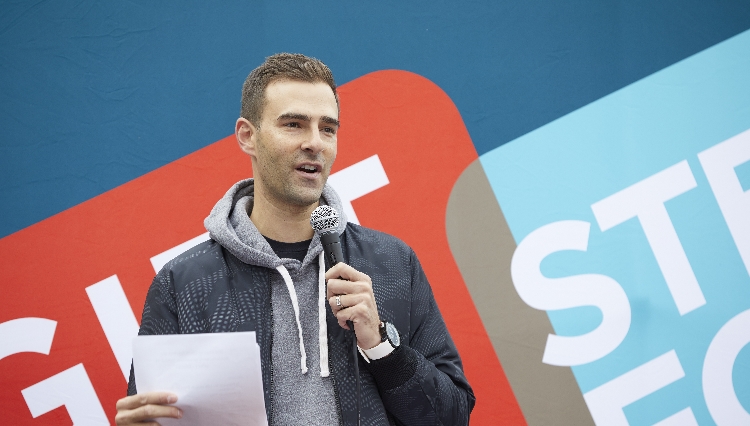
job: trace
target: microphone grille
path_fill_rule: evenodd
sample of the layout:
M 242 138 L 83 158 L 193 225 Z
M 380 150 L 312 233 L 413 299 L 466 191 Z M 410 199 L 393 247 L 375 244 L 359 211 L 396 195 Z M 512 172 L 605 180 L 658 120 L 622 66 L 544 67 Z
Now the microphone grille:
M 338 212 L 333 207 L 325 205 L 321 205 L 314 210 L 311 215 L 310 222 L 313 229 L 318 232 L 330 232 L 334 230 L 339 226 L 340 220 Z

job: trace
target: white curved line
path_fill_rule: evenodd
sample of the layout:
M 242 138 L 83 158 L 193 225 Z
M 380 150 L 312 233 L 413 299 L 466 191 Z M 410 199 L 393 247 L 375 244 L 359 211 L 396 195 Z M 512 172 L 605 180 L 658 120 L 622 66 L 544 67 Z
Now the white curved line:
M 44 318 L 26 317 L 4 322 L 0 324 L 0 360 L 11 355 L 24 352 L 33 352 L 48 355 L 50 351 L 57 323 L 56 321 Z

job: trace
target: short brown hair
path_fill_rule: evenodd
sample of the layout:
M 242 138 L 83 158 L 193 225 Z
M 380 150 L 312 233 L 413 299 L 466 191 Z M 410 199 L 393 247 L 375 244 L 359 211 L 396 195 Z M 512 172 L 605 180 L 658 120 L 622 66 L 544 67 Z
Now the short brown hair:
M 326 83 L 332 90 L 339 107 L 339 101 L 335 83 L 330 69 L 320 60 L 300 54 L 284 53 L 279 53 L 266 58 L 265 62 L 250 72 L 243 85 L 240 116 L 246 119 L 255 125 L 259 126 L 265 99 L 265 89 L 272 81 L 283 80 L 301 81 L 313 83 L 320 82 Z

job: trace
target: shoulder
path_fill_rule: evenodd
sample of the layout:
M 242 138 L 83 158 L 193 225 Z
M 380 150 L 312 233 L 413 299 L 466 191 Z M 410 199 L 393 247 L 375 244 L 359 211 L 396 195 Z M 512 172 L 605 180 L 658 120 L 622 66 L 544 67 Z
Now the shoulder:
M 364 247 L 373 246 L 391 250 L 410 252 L 413 250 L 407 244 L 398 238 L 389 234 L 369 228 L 358 225 L 350 222 L 348 223 L 342 236 L 348 245 Z
M 209 239 L 183 252 L 165 264 L 158 275 L 163 277 L 190 276 L 198 277 L 215 272 L 216 270 L 226 266 L 225 254 L 223 248 L 214 239 Z
M 416 257 L 412 249 L 404 242 L 398 238 L 383 232 L 360 226 L 349 222 L 342 236 L 342 244 L 345 256 L 353 267 L 357 263 L 361 267 L 371 266 L 376 268 L 380 267 L 397 270 L 406 267 L 412 267 Z

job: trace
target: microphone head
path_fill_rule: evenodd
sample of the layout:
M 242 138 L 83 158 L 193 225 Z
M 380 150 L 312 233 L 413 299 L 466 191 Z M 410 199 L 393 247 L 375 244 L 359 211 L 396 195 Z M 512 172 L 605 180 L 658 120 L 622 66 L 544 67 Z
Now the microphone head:
M 325 233 L 334 232 L 339 225 L 340 219 L 338 212 L 333 207 L 326 205 L 321 205 L 312 212 L 310 220 L 311 225 L 314 230 L 319 233 Z

